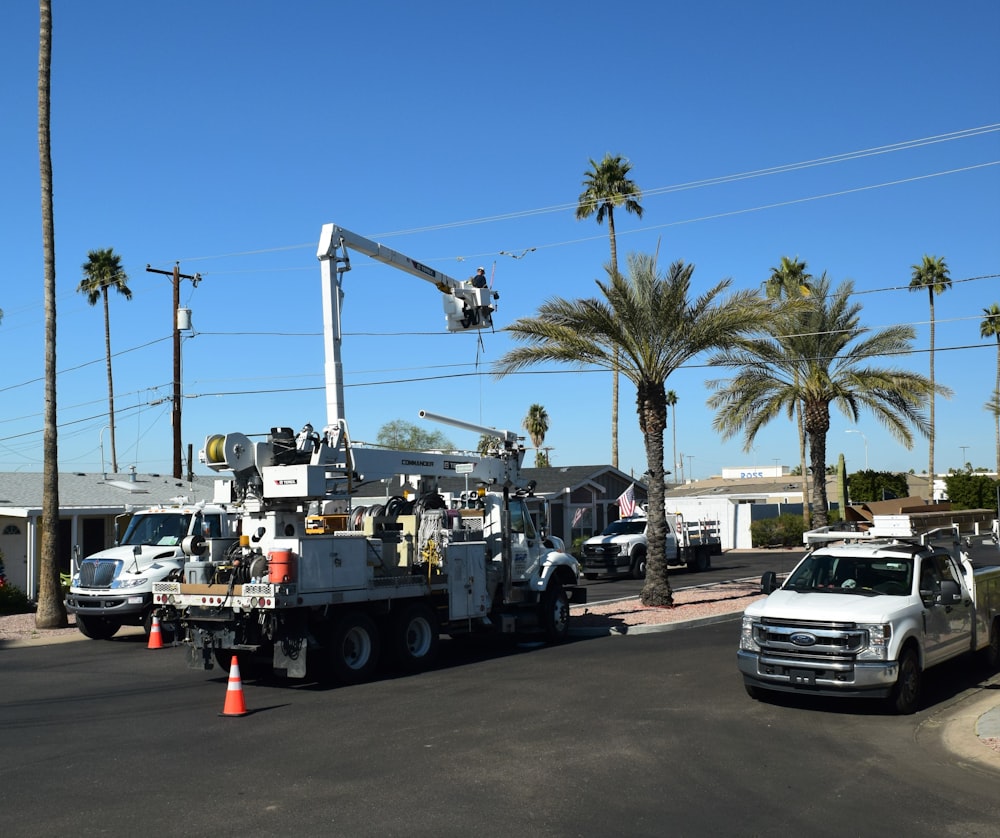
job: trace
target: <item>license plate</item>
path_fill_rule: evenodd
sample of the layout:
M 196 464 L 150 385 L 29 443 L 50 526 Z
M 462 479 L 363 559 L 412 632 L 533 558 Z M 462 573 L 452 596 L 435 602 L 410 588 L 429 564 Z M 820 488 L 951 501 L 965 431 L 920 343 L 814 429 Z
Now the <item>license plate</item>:
M 789 672 L 790 681 L 794 684 L 807 685 L 815 685 L 815 674 L 812 670 L 796 669 L 791 669 Z

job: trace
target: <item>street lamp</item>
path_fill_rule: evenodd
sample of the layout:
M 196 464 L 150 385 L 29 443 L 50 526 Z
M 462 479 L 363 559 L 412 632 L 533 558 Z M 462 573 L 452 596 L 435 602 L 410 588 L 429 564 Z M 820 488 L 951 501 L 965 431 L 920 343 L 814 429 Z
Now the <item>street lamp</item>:
M 869 468 L 868 463 L 868 442 L 866 436 L 860 430 L 852 429 L 846 429 L 845 432 L 850 433 L 856 433 L 862 436 L 864 442 L 865 452 L 865 468 L 866 472 Z

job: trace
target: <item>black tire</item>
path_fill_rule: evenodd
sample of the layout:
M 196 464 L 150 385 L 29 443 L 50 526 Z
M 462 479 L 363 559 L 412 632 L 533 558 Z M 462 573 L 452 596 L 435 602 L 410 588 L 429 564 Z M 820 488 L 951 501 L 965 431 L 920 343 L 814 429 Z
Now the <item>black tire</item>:
M 539 621 L 546 641 L 550 643 L 558 643 L 563 641 L 569 636 L 570 609 L 568 597 L 561 582 L 557 579 L 550 579 L 546 589 L 541 596 L 539 608 Z
M 633 579 L 640 580 L 645 579 L 647 567 L 647 554 L 644 548 L 639 547 L 634 552 L 630 568 L 630 575 Z
M 341 618 L 333 630 L 328 655 L 332 676 L 342 684 L 356 684 L 370 680 L 374 675 L 378 663 L 380 648 L 380 640 L 376 625 L 367 614 L 359 611 L 349 613 Z
M 908 715 L 914 713 L 918 708 L 920 699 L 922 674 L 917 653 L 911 646 L 903 650 L 899 663 L 899 671 L 896 683 L 888 700 L 891 710 L 895 713 L 901 715 Z
M 692 558 L 686 564 L 688 572 L 702 572 L 709 569 L 711 563 L 709 551 L 702 547 L 691 548 L 693 552 Z
M 98 616 L 76 614 L 77 629 L 89 639 L 106 640 L 114 636 L 121 627 L 120 621 Z
M 436 661 L 439 650 L 439 623 L 434 609 L 424 602 L 415 602 L 402 608 L 400 612 L 393 617 L 388 626 L 388 643 L 395 663 L 403 672 L 412 673 L 428 669 Z

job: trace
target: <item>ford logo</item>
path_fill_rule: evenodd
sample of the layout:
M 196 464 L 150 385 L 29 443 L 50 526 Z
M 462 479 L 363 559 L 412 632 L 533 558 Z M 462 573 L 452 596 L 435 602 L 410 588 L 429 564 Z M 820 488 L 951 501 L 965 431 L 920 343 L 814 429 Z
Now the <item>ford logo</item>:
M 791 643 L 797 646 L 813 646 L 817 641 L 816 636 L 810 633 L 802 632 L 791 634 L 789 640 L 790 638 Z

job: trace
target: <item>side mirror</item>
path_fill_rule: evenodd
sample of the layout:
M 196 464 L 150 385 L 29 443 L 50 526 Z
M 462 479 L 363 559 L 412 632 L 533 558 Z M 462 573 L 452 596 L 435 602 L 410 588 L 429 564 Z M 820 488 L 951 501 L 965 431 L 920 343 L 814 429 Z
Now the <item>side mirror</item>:
M 946 580 L 941 582 L 941 590 L 938 601 L 945 605 L 951 605 L 961 601 L 961 591 L 958 583 L 953 580 Z
M 769 571 L 762 574 L 760 586 L 761 593 L 766 594 L 770 594 L 779 587 L 777 581 L 777 574 L 773 571 Z

